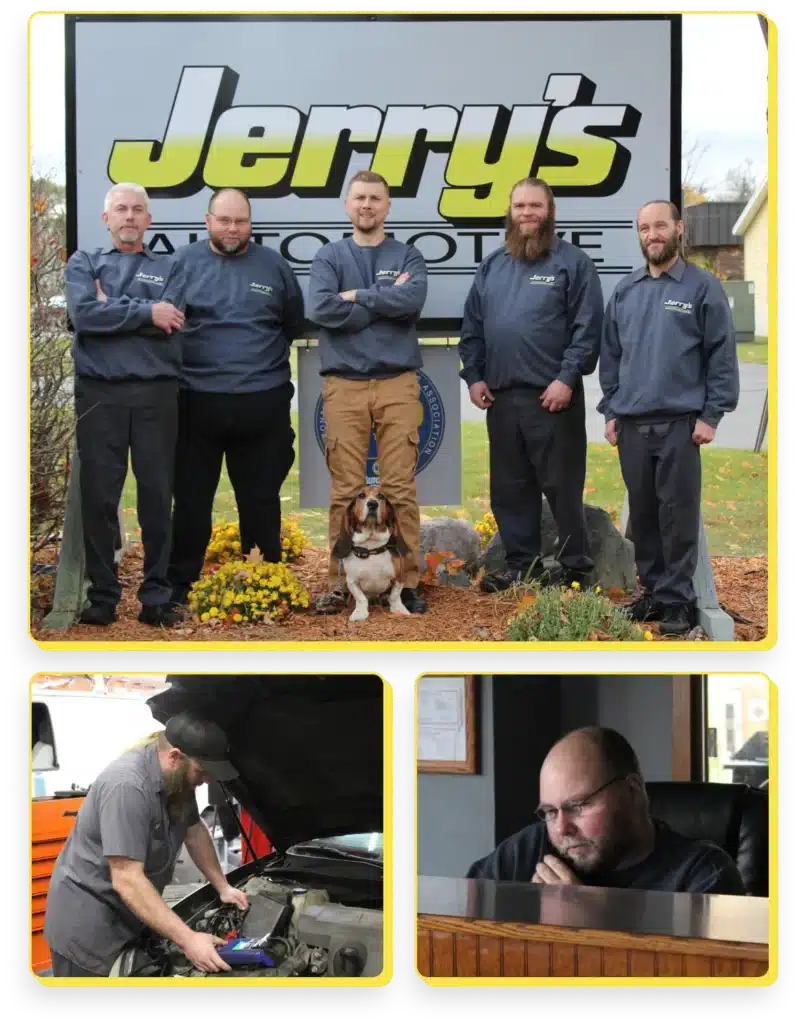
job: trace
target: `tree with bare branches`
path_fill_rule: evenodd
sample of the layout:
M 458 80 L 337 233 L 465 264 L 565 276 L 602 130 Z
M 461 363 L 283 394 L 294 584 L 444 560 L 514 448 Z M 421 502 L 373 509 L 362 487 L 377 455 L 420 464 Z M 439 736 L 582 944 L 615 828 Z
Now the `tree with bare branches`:
M 63 265 L 66 257 L 65 242 L 65 220 L 66 212 L 64 188 L 45 177 L 32 176 L 30 184 L 30 357 L 31 410 L 30 419 L 30 536 L 32 553 L 60 537 L 63 525 L 74 422 L 72 407 L 72 362 L 70 357 L 67 317 L 63 293 Z

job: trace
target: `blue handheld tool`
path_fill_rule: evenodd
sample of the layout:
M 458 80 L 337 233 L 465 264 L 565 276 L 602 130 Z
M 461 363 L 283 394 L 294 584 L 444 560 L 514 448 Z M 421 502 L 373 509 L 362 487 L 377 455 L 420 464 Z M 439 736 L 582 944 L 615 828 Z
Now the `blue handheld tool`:
M 237 938 L 230 941 L 223 946 L 217 948 L 216 952 L 225 962 L 232 966 L 252 966 L 275 967 L 275 962 L 273 957 L 264 951 L 260 944 L 264 940 L 258 939 Z

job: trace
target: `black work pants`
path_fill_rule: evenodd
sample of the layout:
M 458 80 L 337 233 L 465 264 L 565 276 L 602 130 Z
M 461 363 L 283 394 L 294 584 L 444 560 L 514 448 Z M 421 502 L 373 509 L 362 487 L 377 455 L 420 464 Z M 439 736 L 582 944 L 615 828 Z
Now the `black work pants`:
M 588 573 L 594 566 L 588 554 L 583 504 L 587 445 L 583 386 L 580 381 L 574 390 L 570 406 L 553 414 L 541 407 L 540 398 L 545 389 L 514 387 L 494 392 L 494 402 L 487 412 L 489 447 L 491 506 L 505 550 L 508 568 L 525 573 L 541 555 L 542 495 L 546 497 L 558 529 L 558 544 L 555 555 L 566 570 Z
M 289 382 L 269 390 L 239 394 L 180 391 L 178 439 L 176 451 L 174 523 L 169 579 L 175 589 L 187 587 L 199 578 L 212 529 L 212 509 L 224 457 L 238 508 L 242 552 L 247 553 L 257 544 L 266 562 L 280 562 L 282 553 L 280 536 L 281 520 L 280 490 L 294 461 L 294 432 L 291 426 L 290 407 L 294 386 Z
M 130 460 L 137 486 L 137 510 L 144 553 L 144 578 L 137 595 L 143 605 L 158 605 L 169 601 L 170 589 L 167 579 L 171 529 L 172 478 L 177 427 L 177 380 L 104 381 L 78 376 L 75 387 L 77 445 L 80 458 L 80 484 L 86 571 L 90 584 L 87 596 L 92 603 L 116 605 L 122 595 L 114 557 L 119 534 L 118 508 Z
M 689 604 L 695 601 L 693 579 L 697 564 L 701 490 L 701 461 L 699 448 L 692 439 L 696 416 L 684 416 L 658 422 L 644 422 L 629 418 L 618 418 L 616 424 L 621 470 L 629 496 L 630 526 L 640 582 L 646 592 L 664 605 Z

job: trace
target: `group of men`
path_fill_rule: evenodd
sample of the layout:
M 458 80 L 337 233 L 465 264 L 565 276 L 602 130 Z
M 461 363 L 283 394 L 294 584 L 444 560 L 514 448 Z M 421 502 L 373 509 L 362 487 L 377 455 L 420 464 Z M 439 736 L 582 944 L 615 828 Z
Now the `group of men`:
M 351 179 L 344 205 L 353 227 L 351 236 L 322 246 L 312 262 L 306 311 L 294 273 L 280 254 L 252 242 L 250 200 L 235 188 L 214 193 L 206 217 L 208 236 L 169 256 L 153 254 L 142 242 L 151 220 L 144 188 L 122 183 L 109 190 L 104 215 L 111 243 L 98 253 L 75 252 L 66 267 L 67 302 L 73 328 L 84 538 L 90 589 L 81 621 L 103 626 L 114 621 L 120 590 L 114 562 L 118 506 L 130 456 L 137 486 L 144 559 L 140 621 L 173 626 L 201 569 L 212 526 L 212 508 L 224 455 L 237 502 L 243 553 L 257 545 L 266 561 L 280 561 L 280 489 L 294 461 L 289 345 L 304 332 L 306 315 L 318 333 L 326 430 L 325 455 L 331 479 L 329 534 L 331 552 L 347 505 L 363 485 L 371 430 L 376 436 L 382 487 L 408 548 L 401 601 L 412 614 L 428 610 L 419 592 L 420 518 L 416 492 L 420 353 L 417 325 L 427 294 L 427 266 L 418 250 L 385 234 L 391 198 L 384 177 L 362 170 Z M 587 446 L 583 378 L 599 366 L 607 440 L 619 449 L 642 593 L 626 609 L 636 621 L 660 621 L 662 633 L 682 634 L 694 625 L 701 480 L 700 446 L 713 440 L 720 418 L 738 404 L 736 341 L 726 295 L 716 277 L 682 260 L 680 212 L 668 201 L 650 201 L 639 211 L 637 227 L 645 265 L 618 283 L 606 310 L 596 266 L 585 252 L 556 235 L 554 194 L 544 180 L 529 178 L 514 185 L 509 200 L 505 243 L 482 261 L 466 300 L 459 351 L 472 404 L 486 411 L 490 459 L 490 501 L 506 554 L 506 568 L 483 578 L 482 590 L 497 593 L 524 581 L 581 583 L 592 572 L 583 509 Z M 555 581 L 541 561 L 542 496 L 546 496 L 558 530 L 559 575 Z M 348 602 L 337 560 L 330 554 L 328 591 L 317 600 L 317 612 L 339 612 Z

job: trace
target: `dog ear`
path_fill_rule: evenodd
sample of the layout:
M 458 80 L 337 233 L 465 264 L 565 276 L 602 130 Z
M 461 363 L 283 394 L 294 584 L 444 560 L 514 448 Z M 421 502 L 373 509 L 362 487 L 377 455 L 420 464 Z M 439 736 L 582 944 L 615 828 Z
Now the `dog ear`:
M 395 541 L 395 549 L 399 555 L 404 556 L 410 554 L 410 549 L 400 533 L 395 512 L 391 503 L 386 498 L 387 524 L 391 534 Z
M 342 525 L 340 535 L 333 548 L 332 552 L 333 556 L 341 560 L 351 553 L 352 549 L 352 535 L 355 527 L 354 516 L 355 498 L 347 508 L 342 518 Z

